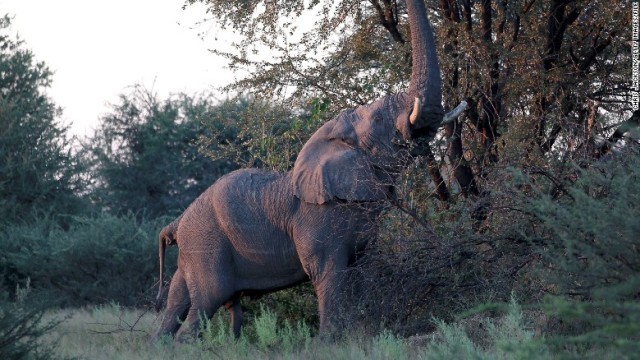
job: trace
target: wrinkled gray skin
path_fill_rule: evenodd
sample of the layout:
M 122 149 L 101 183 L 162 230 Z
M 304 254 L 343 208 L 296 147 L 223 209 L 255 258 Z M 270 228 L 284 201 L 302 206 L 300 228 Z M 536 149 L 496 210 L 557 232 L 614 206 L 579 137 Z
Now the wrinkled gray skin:
M 155 309 L 158 313 L 161 309 L 163 304 L 162 299 L 164 292 L 163 287 L 164 271 L 165 251 L 167 246 L 177 246 L 178 244 L 177 235 L 178 225 L 182 217 L 182 215 L 176 219 L 162 229 L 159 234 L 159 253 L 160 275 L 159 290 L 156 298 Z M 240 304 L 240 297 L 241 293 L 238 293 L 223 305 L 230 311 L 231 317 L 231 324 L 235 338 L 240 337 L 240 332 L 242 320 L 242 310 Z
M 406 158 L 405 152 L 396 145 L 416 137 L 432 137 L 442 121 L 441 83 L 432 30 L 427 19 L 423 0 L 407 0 L 413 50 L 412 77 L 407 91 L 382 98 L 369 105 L 344 111 L 318 129 L 302 149 L 291 172 L 282 174 L 253 169 L 238 170 L 221 178 L 194 201 L 177 221 L 167 227 L 177 228 L 175 235 L 160 234 L 161 263 L 165 245 L 176 239 L 179 247 L 178 268 L 171 281 L 164 318 L 153 339 L 166 334 L 174 335 L 178 341 L 196 332 L 202 317 L 210 318 L 218 308 L 224 305 L 234 313 L 234 333 L 238 336 L 240 329 L 239 297 L 243 294 L 256 294 L 270 292 L 310 280 L 317 294 L 321 335 L 331 334 L 341 326 L 335 312 L 340 300 L 344 271 L 375 233 L 373 224 L 381 203 L 391 197 L 394 178 Z

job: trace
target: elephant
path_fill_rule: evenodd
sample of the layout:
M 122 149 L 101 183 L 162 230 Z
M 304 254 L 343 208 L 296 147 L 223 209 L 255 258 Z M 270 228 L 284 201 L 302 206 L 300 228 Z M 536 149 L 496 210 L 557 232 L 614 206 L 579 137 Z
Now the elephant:
M 234 313 L 233 327 L 235 336 L 240 334 L 241 312 L 239 302 L 240 296 L 267 293 L 311 281 L 318 300 L 319 332 L 321 336 L 331 336 L 340 330 L 340 320 L 336 310 L 341 303 L 340 295 L 345 285 L 345 271 L 376 233 L 375 220 L 380 213 L 383 204 L 394 196 L 394 181 L 408 158 L 407 143 L 416 138 L 433 138 L 441 124 L 457 117 L 466 108 L 464 103 L 445 116 L 442 104 L 442 87 L 433 31 L 427 18 L 424 0 L 407 0 L 407 5 L 412 47 L 412 69 L 408 89 L 396 94 L 385 96 L 370 104 L 343 111 L 320 127 L 303 146 L 290 172 L 280 173 L 257 169 L 240 169 L 221 177 L 190 204 L 180 217 L 160 233 L 161 276 L 159 298 L 162 292 L 164 245 L 177 243 L 179 249 L 177 270 L 171 279 L 164 316 L 152 340 L 168 334 L 180 341 L 196 334 L 201 319 L 210 317 L 223 305 Z

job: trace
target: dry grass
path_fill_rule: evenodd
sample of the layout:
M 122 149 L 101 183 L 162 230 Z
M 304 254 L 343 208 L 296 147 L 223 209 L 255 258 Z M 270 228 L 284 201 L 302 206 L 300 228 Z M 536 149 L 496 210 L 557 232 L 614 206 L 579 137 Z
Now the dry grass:
M 56 354 L 64 358 L 87 359 L 207 359 L 215 358 L 234 359 L 256 358 L 287 359 L 447 359 L 458 356 L 489 359 L 498 356 L 511 359 L 515 355 L 522 355 L 526 358 L 549 358 L 544 348 L 534 348 L 534 331 L 523 324 L 522 314 L 515 304 L 513 310 L 497 321 L 475 317 L 470 321 L 475 325 L 482 323 L 485 331 L 483 341 L 478 341 L 468 328 L 470 323 L 448 325 L 443 323 L 438 324 L 438 332 L 418 338 L 402 339 L 386 331 L 372 338 L 361 334 L 348 334 L 345 339 L 334 342 L 327 342 L 311 337 L 311 332 L 302 325 L 284 326 L 268 311 L 264 311 L 258 318 L 248 322 L 239 340 L 232 340 L 224 314 L 218 315 L 208 323 L 202 339 L 189 344 L 175 345 L 168 341 L 152 344 L 148 343 L 149 334 L 155 326 L 156 314 L 113 306 L 58 311 L 49 315 L 56 318 L 65 317 L 65 321 L 49 334 L 46 340 L 57 345 Z

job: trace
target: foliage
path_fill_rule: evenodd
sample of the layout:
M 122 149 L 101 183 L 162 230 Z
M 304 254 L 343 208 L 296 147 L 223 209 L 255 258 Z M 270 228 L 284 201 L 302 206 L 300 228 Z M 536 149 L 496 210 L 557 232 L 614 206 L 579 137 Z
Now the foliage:
M 564 196 L 557 200 L 547 195 L 531 203 L 532 210 L 548 232 L 545 241 L 546 252 L 542 254 L 554 263 L 554 268 L 559 276 L 553 282 L 561 287 L 563 292 L 583 298 L 614 299 L 634 297 L 637 293 L 640 277 L 640 224 L 637 220 L 640 215 L 640 155 L 636 152 L 615 155 L 586 169 L 574 168 L 577 179 L 574 183 L 564 189 Z
M 145 305 L 145 301 L 153 296 L 155 291 L 154 285 L 157 268 L 157 232 L 167 220 L 161 219 L 150 221 L 139 221 L 132 215 L 117 217 L 105 214 L 97 217 L 74 218 L 67 229 L 63 229 L 50 219 L 42 218 L 35 223 L 27 225 L 13 224 L 0 230 L 0 241 L 3 251 L 0 255 L 0 269 L 5 269 L 5 283 L 14 285 L 30 279 L 34 294 L 50 299 L 56 299 L 56 305 L 74 306 L 115 302 L 124 305 Z
M 532 201 L 530 208 L 539 220 L 544 230 L 538 237 L 532 237 L 531 241 L 541 244 L 537 248 L 545 261 L 545 276 L 552 285 L 550 292 L 558 297 L 549 299 L 543 305 L 548 311 L 568 323 L 577 325 L 559 334 L 555 341 L 562 344 L 576 344 L 590 352 L 592 347 L 601 347 L 603 355 L 613 351 L 619 351 L 624 354 L 638 353 L 640 336 L 640 291 L 640 225 L 637 220 L 640 215 L 640 156 L 637 150 L 627 151 L 608 157 L 588 168 L 573 167 L 576 182 L 563 188 L 563 195 L 557 200 L 548 195 Z
M 54 354 L 55 348 L 49 344 L 46 344 L 43 338 L 45 334 L 54 331 L 61 321 L 55 320 L 44 320 L 45 311 L 52 306 L 41 302 L 35 301 L 30 298 L 23 298 L 16 302 L 12 302 L 7 299 L 6 295 L 3 291 L 0 295 L 0 357 L 4 359 L 13 359 L 17 360 L 26 359 L 51 359 L 55 358 Z
M 479 323 L 480 334 L 474 334 L 471 330 L 465 327 L 463 322 L 448 324 L 442 321 L 437 322 L 438 330 L 434 339 L 424 350 L 421 358 L 428 359 L 449 359 L 453 358 L 480 359 L 512 358 L 517 359 L 544 359 L 550 357 L 549 349 L 535 337 L 528 321 L 524 318 L 522 310 L 516 301 L 512 298 L 507 308 L 506 314 L 498 319 L 483 318 Z
M 260 167 L 278 171 L 287 171 L 292 167 L 298 152 L 309 137 L 325 119 L 328 104 L 325 100 L 315 99 L 309 102 L 304 110 L 295 112 L 255 98 L 242 96 L 237 98 L 225 100 L 216 106 L 217 111 L 204 121 L 204 125 L 208 130 L 207 134 L 199 137 L 198 142 L 201 151 L 214 160 L 226 159 L 247 167 Z
M 347 303 L 355 305 L 345 307 L 343 316 L 351 323 L 374 334 L 386 328 L 403 337 L 433 331 L 434 325 L 425 319 L 435 317 L 451 322 L 459 312 L 486 302 L 507 301 L 511 293 L 531 283 L 517 275 L 517 269 L 526 261 L 528 253 L 506 241 L 498 235 L 488 234 L 481 236 L 475 233 L 463 206 L 459 205 L 433 214 L 429 219 L 439 224 L 431 228 L 425 221 L 403 212 L 404 208 L 390 207 L 379 220 L 380 229 L 378 238 L 372 243 L 349 271 L 350 290 Z
M 230 68 L 248 74 L 226 89 L 252 93 L 266 99 L 282 99 L 287 106 L 302 107 L 308 99 L 323 98 L 329 101 L 332 114 L 343 108 L 370 102 L 381 95 L 396 92 L 400 85 L 405 87 L 409 71 L 409 48 L 406 44 L 406 35 L 400 33 L 399 27 L 406 31 L 406 24 L 398 25 L 398 7 L 404 11 L 404 5 L 385 1 L 384 10 L 376 0 L 378 7 L 374 8 L 360 1 L 346 0 L 331 2 L 314 1 L 307 5 L 300 2 L 287 0 L 274 3 L 259 1 L 211 1 L 189 0 L 189 3 L 205 2 L 208 7 L 207 12 L 212 15 L 217 27 L 234 31 L 235 36 L 241 35 L 241 40 L 231 43 L 232 51 L 213 50 L 217 54 L 226 58 Z M 385 13 L 396 19 L 389 19 L 394 38 L 387 37 L 386 30 L 378 26 Z M 291 18 L 304 20 L 292 23 Z M 270 56 L 261 56 L 265 52 Z
M 611 6 L 607 1 L 559 0 L 526 3 L 492 0 L 478 2 L 443 0 L 428 0 L 427 7 L 436 35 L 445 91 L 444 101 L 449 108 L 466 99 L 470 106 L 458 123 L 447 126 L 434 154 L 427 154 L 428 171 L 442 201 L 456 201 L 458 195 L 488 197 L 500 175 L 500 169 L 507 166 L 543 166 L 550 157 L 590 161 L 612 148 L 598 139 L 618 140 L 623 136 L 611 138 L 613 130 L 626 122 L 632 111 L 630 85 L 631 54 L 628 37 L 632 3 L 624 2 Z M 206 3 L 210 21 L 235 32 L 242 40 L 231 43 L 231 51 L 218 51 L 242 77 L 227 89 L 252 94 L 267 101 L 281 101 L 290 107 L 300 107 L 310 98 L 328 99 L 330 115 L 343 108 L 368 103 L 381 96 L 404 88 L 410 69 L 405 3 L 396 1 L 315 1 L 305 4 L 295 1 L 247 1 L 191 0 L 187 3 Z M 305 19 L 292 23 L 291 18 Z
M 252 317 L 247 316 L 245 320 L 246 325 L 242 328 L 242 334 L 236 346 L 242 347 L 246 350 L 250 345 L 261 351 L 268 351 L 276 349 L 280 349 L 286 352 L 291 352 L 300 349 L 305 349 L 309 347 L 311 340 L 311 328 L 303 321 L 298 321 L 294 323 L 280 319 L 277 315 L 266 307 L 260 306 L 259 313 Z M 210 346 L 214 349 L 235 341 L 233 335 L 227 322 L 223 321 L 225 315 L 217 315 L 211 320 L 206 320 L 202 326 L 202 345 L 206 346 Z
M 303 322 L 316 329 L 319 323 L 317 311 L 317 301 L 312 284 L 309 282 L 297 286 L 261 296 L 257 298 L 242 298 L 244 311 L 247 316 L 258 316 L 266 310 L 273 312 L 281 321 L 292 324 Z
M 81 176 L 82 167 L 78 159 L 72 153 L 72 141 L 67 134 L 68 128 L 58 120 L 61 111 L 47 95 L 46 90 L 50 87 L 52 73 L 44 63 L 36 61 L 32 52 L 26 48 L 23 42 L 6 34 L 10 26 L 10 20 L 7 15 L 0 19 L 0 223 L 5 224 L 17 221 L 24 221 L 38 213 L 54 213 L 67 216 L 83 206 L 77 195 L 84 187 L 84 182 Z
M 182 94 L 161 100 L 149 90 L 136 86 L 131 94 L 121 94 L 119 104 L 113 106 L 112 112 L 102 117 L 99 128 L 86 145 L 86 155 L 91 160 L 94 180 L 91 196 L 97 205 L 113 214 L 124 214 L 132 212 L 152 218 L 177 213 L 183 209 L 220 176 L 234 169 L 237 165 L 225 159 L 213 161 L 199 153 L 193 143 L 200 137 L 210 137 L 201 123 L 207 119 L 217 119 L 209 122 L 211 126 L 222 126 L 217 121 L 231 121 L 224 117 L 218 117 L 219 109 L 210 96 L 192 97 Z M 223 139 L 233 139 L 233 134 L 218 134 Z

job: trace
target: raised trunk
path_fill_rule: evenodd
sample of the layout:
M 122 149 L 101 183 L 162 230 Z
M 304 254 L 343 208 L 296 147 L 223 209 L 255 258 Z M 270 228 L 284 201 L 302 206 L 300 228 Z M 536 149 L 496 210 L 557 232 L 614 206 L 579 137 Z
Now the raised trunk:
M 424 0 L 407 0 L 407 8 L 411 33 L 412 55 L 412 71 L 408 93 L 408 106 L 412 106 L 415 98 L 420 99 L 420 116 L 412 123 L 414 128 L 435 130 L 439 127 L 444 115 L 442 104 L 442 92 L 441 75 L 437 56 L 433 30 L 427 18 Z

